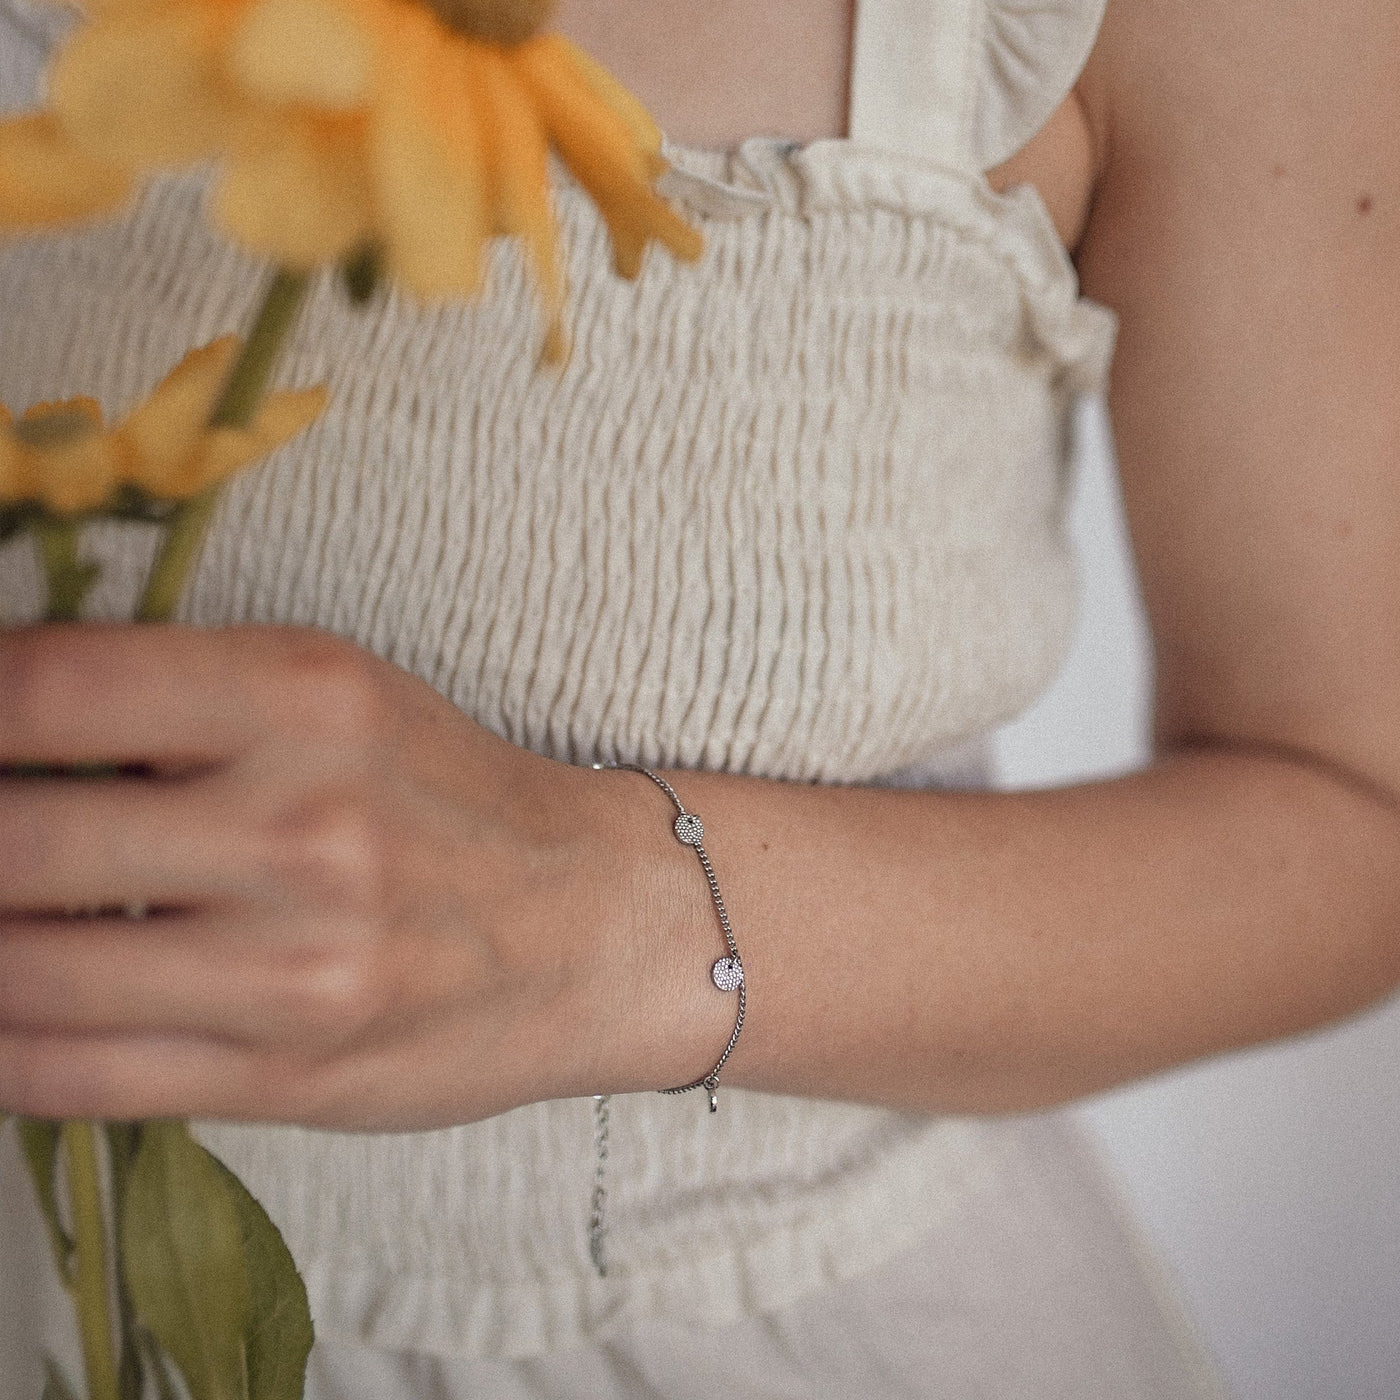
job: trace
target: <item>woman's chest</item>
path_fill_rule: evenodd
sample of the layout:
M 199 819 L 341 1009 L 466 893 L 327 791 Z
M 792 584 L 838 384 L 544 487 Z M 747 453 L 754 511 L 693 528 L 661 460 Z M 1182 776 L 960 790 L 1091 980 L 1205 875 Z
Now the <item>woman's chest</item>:
M 709 0 L 702 5 L 676 0 L 562 0 L 558 21 L 562 30 L 597 56 L 646 102 L 670 138 L 683 144 L 718 149 L 734 146 L 750 135 L 771 135 L 803 143 L 845 134 L 855 0 Z
M 849 128 L 850 80 L 856 34 L 856 0 L 715 0 L 700 6 L 677 0 L 563 0 L 558 17 L 563 31 L 592 52 L 641 96 L 669 137 L 679 144 L 715 150 L 733 148 L 752 135 L 772 136 L 800 143 L 845 136 Z M 1037 135 L 1011 159 L 987 174 L 992 187 L 1001 191 L 1023 183 L 1038 188 L 1065 247 L 1074 248 L 1081 237 L 1097 173 L 1096 142 L 1079 94 L 1071 93 Z
M 602 228 L 572 192 L 561 201 L 571 259 L 573 358 L 561 373 L 533 369 L 536 334 L 528 280 L 505 249 L 483 301 L 422 311 L 395 299 L 368 316 L 345 308 L 329 282 L 318 287 L 284 372 L 289 383 L 331 382 L 332 409 L 296 447 L 234 485 L 213 531 L 184 616 L 195 623 L 290 622 L 333 630 L 418 674 L 498 734 L 563 759 L 619 754 L 661 766 L 724 768 L 796 778 L 854 781 L 898 769 L 977 733 L 1030 699 L 1054 664 L 1067 631 L 1072 589 L 1059 523 L 1066 372 L 1103 340 L 1072 302 L 1033 308 L 1010 258 L 988 253 L 1001 223 L 958 234 L 945 219 L 859 206 L 708 221 L 705 262 L 683 273 L 655 258 L 635 286 L 608 272 Z M 21 405 L 72 388 L 94 389 L 113 407 L 130 402 L 192 343 L 229 322 L 250 272 L 200 229 L 197 189 L 163 187 L 126 224 L 12 250 L 0 263 L 0 301 L 13 311 L 0 340 L 0 399 Z M 19 608 L 19 561 L 0 559 L 0 594 Z M 828 180 L 855 176 L 845 147 L 827 148 Z M 771 151 L 773 197 L 799 173 Z M 132 575 L 123 558 L 103 608 Z

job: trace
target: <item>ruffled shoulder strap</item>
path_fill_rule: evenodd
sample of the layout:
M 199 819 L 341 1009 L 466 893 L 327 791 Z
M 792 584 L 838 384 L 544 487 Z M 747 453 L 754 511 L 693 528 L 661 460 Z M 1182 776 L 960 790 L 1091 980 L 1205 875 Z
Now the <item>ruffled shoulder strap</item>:
M 996 166 L 1022 148 L 1044 125 L 1077 83 L 1097 39 L 1107 0 L 987 0 L 982 74 L 970 138 L 972 157 L 982 171 Z
M 1077 81 L 1099 32 L 1107 0 L 857 0 L 851 91 L 850 135 L 855 142 L 961 170 L 984 172 L 1016 152 L 1042 127 Z

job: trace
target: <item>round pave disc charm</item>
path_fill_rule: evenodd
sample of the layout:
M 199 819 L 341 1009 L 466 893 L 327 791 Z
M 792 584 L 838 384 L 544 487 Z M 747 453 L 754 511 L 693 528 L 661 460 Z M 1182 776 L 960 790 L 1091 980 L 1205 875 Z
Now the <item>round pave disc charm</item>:
M 699 816 L 693 813 L 684 812 L 676 817 L 674 824 L 675 835 L 682 844 L 695 848 L 703 843 L 703 824 Z
M 723 957 L 715 962 L 712 969 L 712 979 L 717 988 L 723 992 L 737 991 L 744 983 L 744 974 L 741 962 L 735 957 Z

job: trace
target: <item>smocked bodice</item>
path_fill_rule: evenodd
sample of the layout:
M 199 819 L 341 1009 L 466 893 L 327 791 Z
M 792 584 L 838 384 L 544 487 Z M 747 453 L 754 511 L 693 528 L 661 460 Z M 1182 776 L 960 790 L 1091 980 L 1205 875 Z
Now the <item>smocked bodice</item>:
M 297 447 L 232 487 L 183 616 L 194 622 L 294 621 L 343 633 L 427 678 L 469 713 L 513 741 L 570 761 L 606 756 L 804 779 L 860 781 L 917 761 L 1012 715 L 1037 693 L 1057 663 L 1072 615 L 1072 571 L 1060 527 L 1065 409 L 1070 395 L 1099 381 L 1111 342 L 1107 315 L 1076 300 L 1073 275 L 1033 194 L 996 195 L 956 177 L 828 141 L 802 151 L 753 142 L 732 159 L 680 151 L 667 190 L 704 225 L 708 252 L 695 274 L 653 259 L 635 287 L 611 275 L 599 221 L 571 186 L 560 197 L 571 253 L 575 354 L 562 373 L 535 368 L 537 329 L 526 278 L 509 252 L 496 260 L 492 295 L 476 306 L 421 310 L 394 299 L 369 314 L 349 310 L 328 282 L 312 302 L 283 372 L 289 383 L 329 382 L 334 407 Z M 193 184 L 160 188 L 126 224 L 12 249 L 3 259 L 5 399 L 18 405 L 78 384 L 115 406 L 130 402 L 190 344 L 237 322 L 258 274 L 201 228 Z M 132 578 L 118 569 L 98 606 L 113 608 Z

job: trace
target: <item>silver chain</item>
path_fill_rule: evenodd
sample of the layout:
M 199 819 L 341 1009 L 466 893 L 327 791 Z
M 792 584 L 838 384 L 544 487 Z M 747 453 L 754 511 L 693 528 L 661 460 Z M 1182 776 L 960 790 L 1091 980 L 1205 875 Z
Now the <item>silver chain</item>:
M 711 970 L 711 980 L 720 991 L 738 991 L 736 1022 L 720 1057 L 708 1074 L 687 1084 L 659 1091 L 667 1095 L 680 1095 L 702 1087 L 708 1091 L 710 1112 L 717 1112 L 720 1075 L 732 1055 L 745 1023 L 747 1004 L 747 990 L 743 964 L 714 870 L 703 844 L 703 823 L 699 816 L 687 810 L 672 786 L 662 777 L 645 766 L 627 763 L 594 763 L 594 771 L 613 770 L 633 772 L 646 776 L 667 795 L 677 812 L 672 829 L 678 841 L 694 850 L 700 862 L 724 938 L 727 954 L 716 961 Z M 609 1095 L 594 1096 L 595 1138 L 594 1184 L 589 1222 L 589 1250 L 592 1261 L 599 1277 L 606 1277 L 605 1239 L 606 1233 L 606 1190 L 605 1181 L 610 1132 Z
M 594 1101 L 595 1172 L 589 1226 L 589 1254 L 599 1277 L 606 1277 L 605 1239 L 606 1235 L 606 1166 L 609 1148 L 610 1124 L 610 1095 L 596 1095 Z

